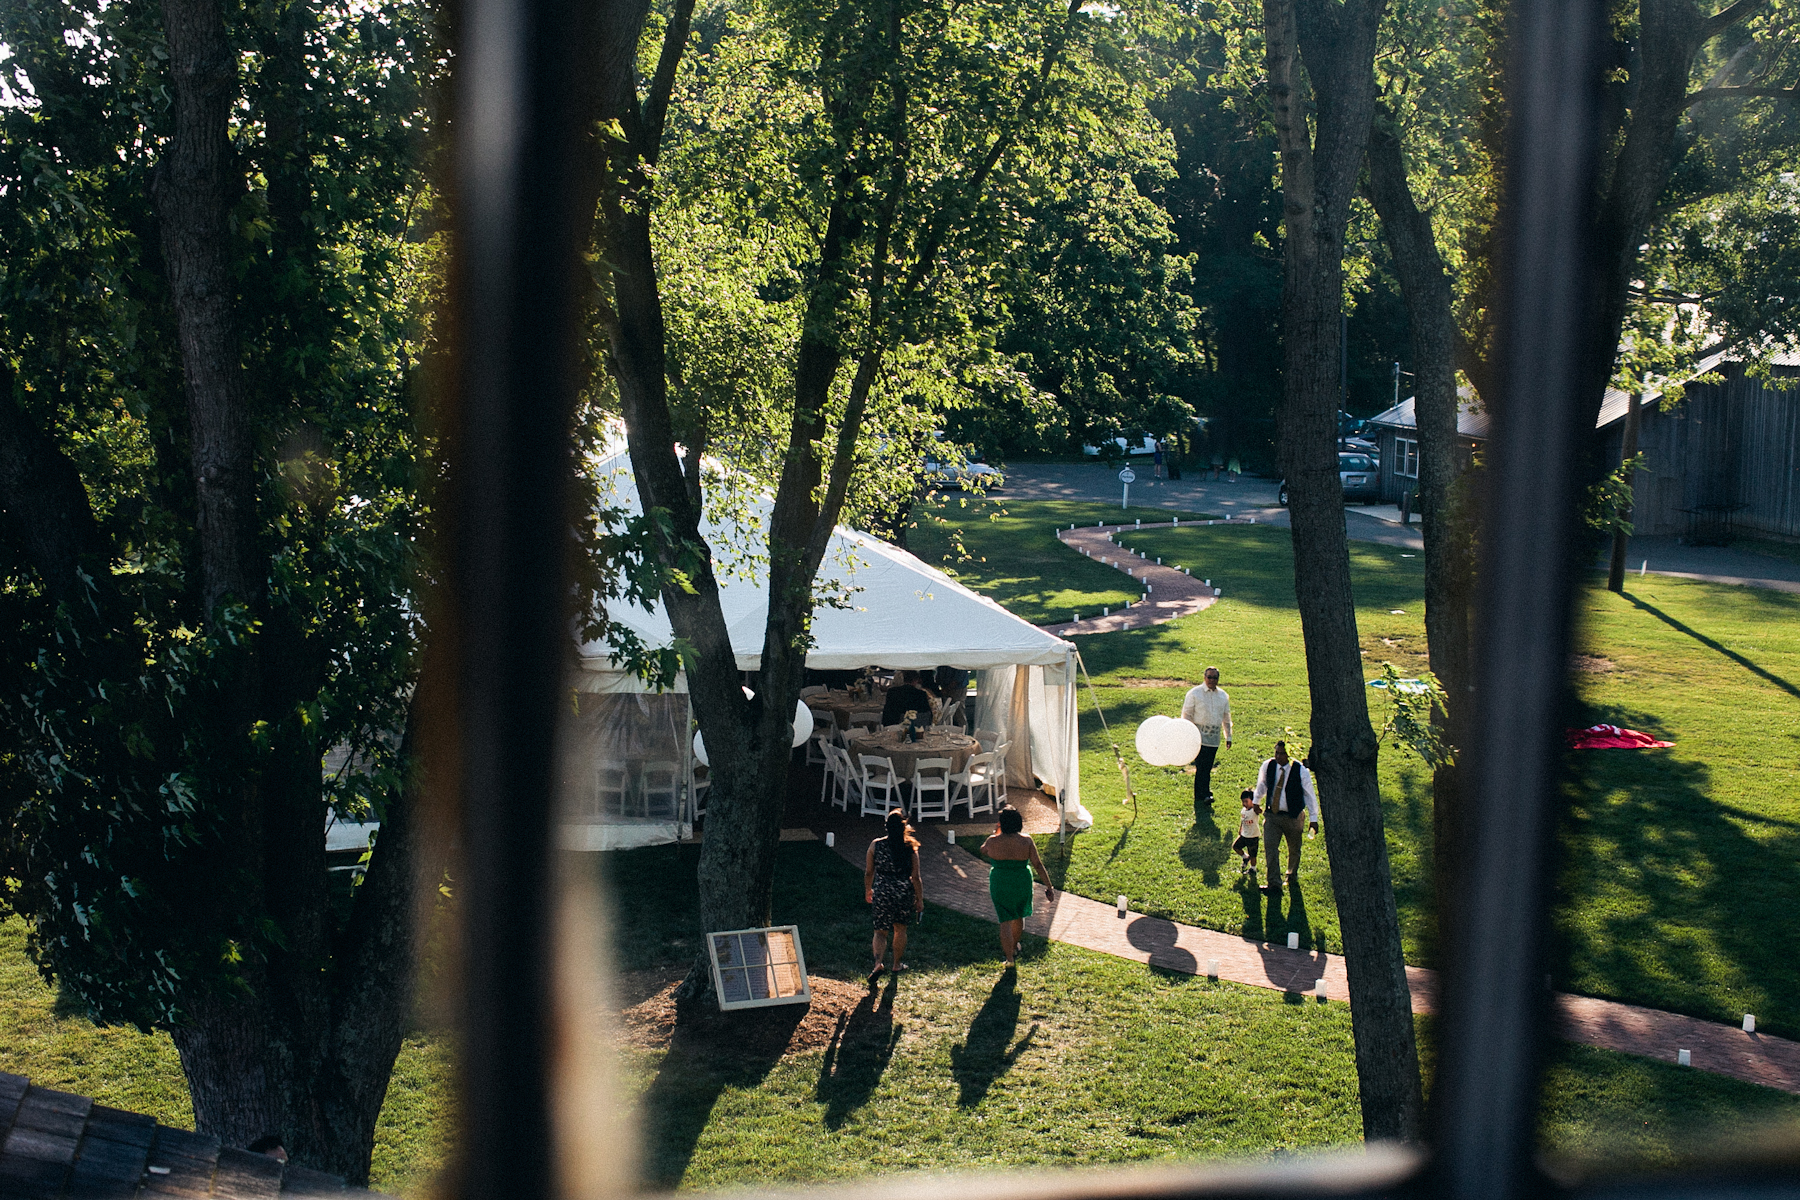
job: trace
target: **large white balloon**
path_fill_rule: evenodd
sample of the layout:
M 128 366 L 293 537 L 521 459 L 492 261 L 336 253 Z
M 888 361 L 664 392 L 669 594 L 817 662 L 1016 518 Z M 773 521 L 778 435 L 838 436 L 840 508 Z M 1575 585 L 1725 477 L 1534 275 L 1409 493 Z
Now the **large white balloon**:
M 1201 733 L 1195 725 L 1184 719 L 1172 719 L 1168 725 L 1160 727 L 1155 734 L 1163 764 L 1173 766 L 1184 765 L 1193 761 L 1199 754 L 1201 747 Z
M 1154 765 L 1167 765 L 1160 762 L 1156 753 L 1157 742 L 1156 735 L 1161 726 L 1166 724 L 1172 719 L 1161 714 L 1148 717 L 1138 728 L 1135 740 L 1140 757 Z
M 791 746 L 796 748 L 804 744 L 811 735 L 814 728 L 814 719 L 811 710 L 801 701 L 797 701 L 795 713 L 792 724 Z M 710 766 L 702 733 L 696 729 L 692 744 L 694 757 L 701 765 Z M 745 692 L 748 697 L 753 695 L 746 687 Z

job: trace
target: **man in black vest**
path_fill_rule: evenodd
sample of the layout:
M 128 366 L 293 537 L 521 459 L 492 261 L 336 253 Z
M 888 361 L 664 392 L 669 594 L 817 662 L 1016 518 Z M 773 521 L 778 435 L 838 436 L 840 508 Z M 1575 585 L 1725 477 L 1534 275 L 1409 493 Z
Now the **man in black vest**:
M 1301 854 L 1304 827 L 1308 825 L 1315 834 L 1319 823 L 1318 803 L 1312 772 L 1301 763 L 1290 760 L 1285 741 L 1276 741 L 1273 758 L 1265 760 L 1259 771 L 1254 792 L 1255 801 L 1263 804 L 1265 813 L 1264 841 L 1267 867 L 1267 886 L 1272 892 L 1280 889 L 1280 844 L 1284 839 L 1288 848 L 1288 881 L 1296 881 Z

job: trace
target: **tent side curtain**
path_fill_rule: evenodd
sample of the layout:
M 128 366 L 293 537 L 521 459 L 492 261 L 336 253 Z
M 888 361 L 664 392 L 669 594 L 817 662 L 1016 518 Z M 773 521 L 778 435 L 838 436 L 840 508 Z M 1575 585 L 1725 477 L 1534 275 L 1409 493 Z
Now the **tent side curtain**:
M 1053 666 L 1004 666 L 981 671 L 978 680 L 978 724 L 1012 745 L 1005 764 L 1008 787 L 1033 787 L 1040 781 L 1056 796 L 1066 824 L 1072 829 L 1085 829 L 1092 825 L 1092 818 L 1080 801 L 1079 738 L 1076 704 L 1076 675 L 1069 665 L 1072 654 Z
M 569 710 L 562 715 L 559 745 L 561 792 L 561 843 L 571 850 L 608 850 L 669 843 L 691 836 L 693 820 L 693 778 L 689 736 L 690 712 L 688 695 L 676 692 L 653 693 L 618 690 L 598 692 L 576 690 Z

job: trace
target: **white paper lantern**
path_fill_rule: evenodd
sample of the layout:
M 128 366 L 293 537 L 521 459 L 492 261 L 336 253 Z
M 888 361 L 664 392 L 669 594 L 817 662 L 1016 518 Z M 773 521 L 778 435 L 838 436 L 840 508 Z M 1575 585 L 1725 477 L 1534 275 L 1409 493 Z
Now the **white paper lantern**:
M 696 730 L 692 742 L 692 748 L 694 757 L 701 765 L 710 766 L 705 746 L 703 735 L 700 731 Z
M 1157 745 L 1156 732 L 1164 725 L 1170 722 L 1171 718 L 1158 714 L 1150 717 L 1140 724 L 1135 737 L 1136 748 L 1143 759 L 1155 765 L 1162 765 L 1156 752 Z
M 798 747 L 804 744 L 812 734 L 814 727 L 814 718 L 812 712 L 803 701 L 797 701 L 793 723 L 792 747 Z

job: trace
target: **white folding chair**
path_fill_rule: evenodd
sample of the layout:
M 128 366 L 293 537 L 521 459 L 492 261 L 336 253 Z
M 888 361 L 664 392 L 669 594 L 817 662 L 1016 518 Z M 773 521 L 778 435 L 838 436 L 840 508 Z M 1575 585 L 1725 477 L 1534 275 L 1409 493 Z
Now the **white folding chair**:
M 881 727 L 881 714 L 879 710 L 867 710 L 850 713 L 849 724 L 850 729 L 861 728 L 866 728 L 877 732 Z
M 860 781 L 860 816 L 885 816 L 891 809 L 902 806 L 899 791 L 899 781 L 895 775 L 891 759 L 884 756 L 860 755 L 861 774 Z
M 959 804 L 967 805 L 971 819 L 980 814 L 995 812 L 994 791 L 996 777 L 994 756 L 990 753 L 978 753 L 970 757 L 962 772 L 950 774 L 948 778 L 951 785 L 949 804 L 952 808 Z
M 595 813 L 583 815 L 606 815 L 627 816 L 627 796 L 630 790 L 630 774 L 624 764 L 614 761 L 602 761 L 597 770 L 596 806 Z
M 976 731 L 973 735 L 984 751 L 992 753 L 998 744 L 1000 735 L 997 731 L 983 729 Z
M 706 809 L 706 801 L 711 785 L 709 769 L 704 766 L 696 765 L 690 775 L 689 790 L 693 812 L 693 820 L 698 821 L 704 817 Z
M 860 805 L 862 793 L 860 777 L 848 751 L 840 746 L 831 746 L 830 750 L 832 755 L 833 791 L 831 802 L 834 807 L 846 812 L 852 804 Z
M 919 822 L 929 818 L 940 817 L 946 821 L 950 818 L 950 787 L 949 772 L 952 762 L 946 758 L 917 759 L 912 780 L 912 808 L 914 821 Z
M 960 731 L 962 723 L 962 704 L 959 700 L 945 705 L 938 719 L 942 725 L 955 727 Z
M 828 741 L 824 741 L 821 745 L 821 752 L 824 757 L 823 768 L 821 774 L 821 787 L 819 798 L 821 804 L 826 803 L 830 795 L 835 771 L 835 761 L 833 755 L 834 746 Z
M 644 764 L 640 792 L 644 817 L 673 820 L 678 819 L 680 808 L 679 765 L 669 761 L 654 761 Z
M 816 724 L 807 741 L 805 762 L 807 766 L 823 765 L 827 763 L 824 747 L 830 735 L 830 730 L 822 724 Z

